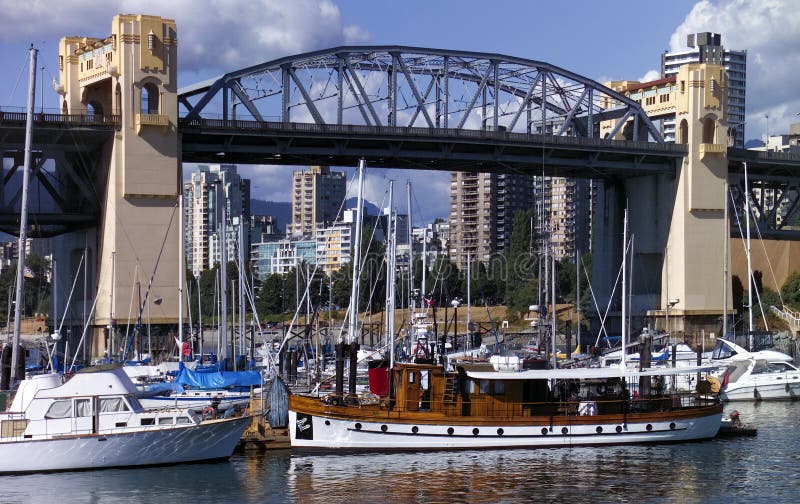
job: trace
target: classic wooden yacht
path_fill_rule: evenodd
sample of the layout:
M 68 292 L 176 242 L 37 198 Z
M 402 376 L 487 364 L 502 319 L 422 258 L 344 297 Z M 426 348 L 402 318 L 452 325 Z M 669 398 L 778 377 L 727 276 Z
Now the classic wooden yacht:
M 57 375 L 42 375 L 23 380 L 8 411 L 0 413 L 0 473 L 15 473 L 70 470 L 169 464 L 229 458 L 251 419 L 247 416 L 208 420 L 188 409 L 170 408 L 146 411 L 136 399 L 136 387 L 121 368 L 109 365 L 83 369 L 62 385 Z
M 322 449 L 420 450 L 539 447 L 677 442 L 713 438 L 720 427 L 722 404 L 714 394 L 668 390 L 671 374 L 707 372 L 705 367 L 655 368 L 638 371 L 622 368 L 543 369 L 518 371 L 497 371 L 491 366 L 460 366 L 450 373 L 440 364 L 400 363 L 384 373 L 385 384 L 372 382 L 373 390 L 390 390 L 384 397 L 375 394 L 356 396 L 335 393 L 323 396 L 289 395 L 289 421 L 291 444 L 295 448 Z

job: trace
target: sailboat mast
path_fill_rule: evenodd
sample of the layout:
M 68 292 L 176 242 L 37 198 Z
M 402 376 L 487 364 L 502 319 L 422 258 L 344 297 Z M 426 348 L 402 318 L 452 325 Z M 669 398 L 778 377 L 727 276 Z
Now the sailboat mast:
M 723 328 L 722 335 L 723 339 L 727 336 L 728 314 L 727 308 L 728 298 L 728 284 L 727 280 L 728 276 L 728 249 L 730 230 L 729 232 L 730 226 L 728 221 L 729 217 L 728 212 L 728 183 L 726 179 L 724 183 L 725 203 L 723 225 L 723 242 L 724 246 L 723 263 Z
M 394 298 L 395 290 L 394 246 L 395 228 L 393 221 L 393 181 L 389 179 L 388 198 L 387 231 L 386 263 L 387 267 L 386 292 L 386 340 L 389 347 L 389 353 L 390 369 L 394 364 L 394 316 L 395 302 Z
M 406 186 L 407 200 L 407 226 L 409 251 L 408 260 L 408 292 L 410 321 L 410 325 L 413 325 L 414 321 L 415 302 L 413 293 L 414 287 L 413 260 L 412 220 L 411 189 L 410 180 L 407 180 Z
M 623 233 L 623 238 L 622 277 L 622 289 L 621 296 L 622 300 L 621 315 L 621 360 L 620 364 L 623 370 L 626 366 L 627 328 L 627 272 L 627 238 L 628 212 L 626 207 L 624 212 Z
M 29 50 L 30 65 L 29 70 L 29 90 L 27 106 L 26 131 L 24 153 L 23 179 L 19 236 L 18 243 L 18 256 L 16 285 L 14 329 L 12 344 L 12 362 L 10 376 L 10 383 L 13 387 L 15 380 L 23 377 L 17 377 L 17 364 L 19 357 L 19 345 L 22 311 L 25 261 L 27 234 L 27 209 L 29 178 L 31 167 L 31 159 L 33 118 L 35 99 L 36 65 L 38 50 L 31 46 Z
M 178 353 L 179 361 L 183 361 L 183 320 L 184 288 L 184 220 L 184 211 L 182 183 L 179 183 L 178 201 L 179 209 L 179 257 L 178 286 L 178 338 L 179 344 Z M 182 176 L 178 180 L 182 180 Z M 149 339 L 149 331 L 148 333 L 148 341 Z M 147 351 L 150 352 L 150 347 Z
M 751 252 L 750 218 L 749 193 L 749 186 L 747 168 L 747 164 L 745 161 L 743 165 L 744 170 L 745 198 L 746 243 L 747 268 L 748 284 L 748 321 L 749 325 L 748 342 L 749 346 L 748 350 L 752 350 L 752 334 L 754 325 L 753 322 L 752 297 L 753 286 L 752 275 Z
M 348 343 L 352 343 L 357 341 L 358 304 L 359 298 L 359 284 L 361 261 L 361 231 L 363 220 L 363 180 L 365 165 L 365 159 L 359 160 L 358 177 L 357 207 L 353 251 L 353 269 L 350 304 L 349 330 L 348 339 Z

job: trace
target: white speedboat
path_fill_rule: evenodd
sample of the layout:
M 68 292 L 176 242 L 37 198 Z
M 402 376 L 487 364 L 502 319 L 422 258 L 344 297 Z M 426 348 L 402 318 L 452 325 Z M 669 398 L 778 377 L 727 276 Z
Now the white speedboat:
M 714 351 L 718 363 L 727 362 L 721 377 L 720 397 L 723 401 L 800 400 L 800 370 L 790 362 L 792 357 L 774 350 L 762 350 L 755 352 L 750 352 L 732 342 L 720 339 Z
M 251 419 L 245 416 L 225 419 L 203 420 L 201 416 L 187 409 L 145 410 L 136 398 L 136 388 L 121 367 L 100 366 L 81 370 L 63 385 L 55 375 L 46 375 L 23 381 L 9 411 L 0 413 L 0 473 L 17 473 L 72 470 L 169 464 L 229 458 Z

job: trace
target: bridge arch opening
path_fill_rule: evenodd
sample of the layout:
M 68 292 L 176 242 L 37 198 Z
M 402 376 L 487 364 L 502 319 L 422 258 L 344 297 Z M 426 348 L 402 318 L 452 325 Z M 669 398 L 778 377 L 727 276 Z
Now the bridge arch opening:
M 159 114 L 159 95 L 158 86 L 151 82 L 147 82 L 142 85 L 141 96 L 141 114 Z
M 99 102 L 95 101 L 90 101 L 87 105 L 87 114 L 90 118 L 93 117 L 101 117 L 104 115 L 102 106 Z
M 684 144 L 688 144 L 688 122 L 684 119 L 680 121 L 679 130 L 679 136 L 678 134 L 679 142 L 677 143 Z
M 716 126 L 716 116 L 710 115 L 702 120 L 702 143 L 710 144 L 715 143 L 714 141 Z
M 118 82 L 115 87 L 114 100 L 114 114 L 121 114 L 122 106 L 121 87 Z
M 62 100 L 62 102 L 61 111 L 62 115 L 68 115 L 69 111 L 68 109 L 68 105 L 66 100 Z

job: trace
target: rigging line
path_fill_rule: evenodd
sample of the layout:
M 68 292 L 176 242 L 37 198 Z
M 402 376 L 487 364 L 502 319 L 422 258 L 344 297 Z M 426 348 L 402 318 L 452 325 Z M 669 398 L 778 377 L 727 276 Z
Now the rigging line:
M 605 313 L 601 319 L 601 328 L 602 332 L 606 332 L 606 336 L 608 337 L 605 327 L 604 323 L 608 316 L 610 309 L 611 303 L 613 299 L 616 289 L 619 284 L 620 277 L 625 266 L 625 262 L 624 259 L 621 263 L 612 291 L 609 298 Z M 626 256 L 628 252 L 628 245 L 630 242 L 627 243 L 622 256 Z M 595 344 L 596 348 L 599 345 L 600 333 L 598 333 Z M 594 297 L 594 294 L 590 283 L 590 290 Z M 624 292 L 623 295 L 622 293 L 624 303 Z
M 178 206 L 176 203 L 173 208 L 169 223 L 157 257 L 153 269 L 144 298 L 140 307 L 133 333 L 128 341 L 123 357 L 123 361 L 132 345 L 133 341 L 136 337 L 141 326 L 142 315 L 150 293 L 155 275 L 157 271 L 161 256 L 166 245 L 169 234 L 175 215 Z
M 748 271 L 749 282 L 748 285 L 748 292 L 751 288 L 755 291 L 759 306 L 765 326 L 768 329 L 766 316 L 764 312 L 760 294 L 755 287 L 755 278 L 752 271 Z M 737 224 L 740 236 L 744 236 L 738 209 L 734 205 L 735 213 L 737 220 Z M 748 253 L 748 248 L 742 239 L 742 245 L 745 251 L 746 256 Z M 733 195 L 731 191 L 731 199 L 733 202 Z M 752 306 L 747 309 L 752 310 Z M 746 199 L 749 195 L 745 195 Z
M 597 313 L 601 320 L 601 324 L 600 331 L 597 338 L 596 343 L 600 341 L 599 340 L 600 334 L 605 334 L 608 338 L 608 334 L 604 324 L 605 318 L 600 311 L 598 303 L 591 284 L 591 279 L 590 279 L 583 260 L 583 257 L 581 257 L 581 266 L 583 266 L 584 272 L 592 299 L 594 305 Z M 612 292 L 612 298 L 613 296 L 613 290 Z
M 14 94 L 15 94 L 25 70 L 29 64 L 29 60 L 28 51 L 26 48 L 25 54 L 26 54 L 22 64 L 15 83 L 13 87 L 9 96 L 9 103 L 13 103 Z
M 135 288 L 138 282 L 138 273 L 140 264 L 138 259 L 135 266 L 134 275 L 134 280 L 132 283 L 130 299 L 128 316 L 125 335 L 126 341 L 129 336 L 130 332 L 130 322 L 132 317 L 133 309 L 132 311 Z
M 84 263 L 84 255 L 81 255 L 81 260 L 78 265 L 76 270 L 75 275 L 73 282 L 67 301 L 66 306 L 58 327 L 57 331 L 60 335 L 67 312 L 68 311 L 75 288 L 80 271 Z
M 779 286 L 768 254 L 764 242 L 763 237 L 760 230 L 760 226 L 756 225 L 756 232 L 763 251 L 769 267 L 771 275 L 779 297 L 781 304 L 784 305 L 784 303 L 780 287 Z M 754 208 L 751 212 L 755 212 Z

